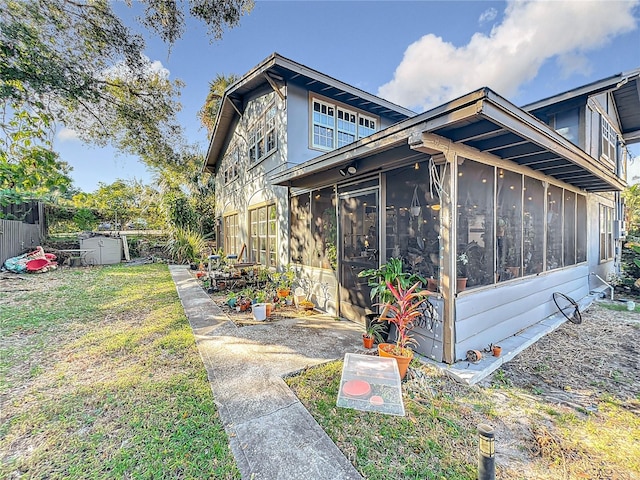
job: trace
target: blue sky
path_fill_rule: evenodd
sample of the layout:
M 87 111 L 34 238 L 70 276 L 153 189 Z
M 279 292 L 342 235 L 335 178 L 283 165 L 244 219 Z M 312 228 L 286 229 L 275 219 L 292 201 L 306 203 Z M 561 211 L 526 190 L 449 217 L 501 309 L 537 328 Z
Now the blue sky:
M 226 32 L 222 40 L 210 42 L 202 25 L 190 18 L 184 37 L 171 49 L 146 33 L 148 57 L 168 70 L 172 79 L 180 78 L 186 84 L 181 95 L 182 111 L 177 115 L 188 140 L 206 150 L 208 139 L 196 116 L 207 94 L 209 81 L 219 73 L 242 75 L 270 54 L 275 52 L 338 79 L 417 111 L 422 111 L 482 86 L 488 86 L 519 106 L 608 76 L 640 67 L 640 0 L 626 2 L 604 1 L 529 1 L 507 2 L 483 1 L 277 1 L 257 0 L 253 12 L 243 17 L 239 26 Z M 151 176 L 137 159 L 82 144 L 66 130 L 56 137 L 54 147 L 74 168 L 72 175 L 76 187 L 88 192 L 96 190 L 98 182 L 110 183 L 119 178 L 151 182 Z M 124 2 L 114 3 L 114 10 L 132 22 L 141 7 L 135 3 L 131 9 Z

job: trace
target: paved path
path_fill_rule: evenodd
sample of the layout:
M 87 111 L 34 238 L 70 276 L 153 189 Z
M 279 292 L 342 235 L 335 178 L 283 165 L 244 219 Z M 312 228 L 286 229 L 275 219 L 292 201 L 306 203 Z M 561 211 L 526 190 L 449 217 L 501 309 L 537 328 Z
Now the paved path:
M 191 276 L 186 266 L 168 266 L 192 328 L 200 354 L 206 368 L 220 416 L 229 437 L 230 445 L 243 479 L 262 480 L 335 480 L 362 478 L 286 385 L 281 377 L 307 367 L 343 357 L 346 352 L 361 352 L 361 328 L 352 322 L 336 320 L 326 316 L 315 316 L 253 326 L 236 327 Z

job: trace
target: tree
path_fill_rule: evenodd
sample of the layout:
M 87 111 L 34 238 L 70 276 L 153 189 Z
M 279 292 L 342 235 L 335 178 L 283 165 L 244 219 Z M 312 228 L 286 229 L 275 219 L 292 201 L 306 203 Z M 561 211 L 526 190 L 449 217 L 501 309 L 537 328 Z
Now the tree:
M 623 190 L 622 195 L 627 211 L 628 231 L 636 235 L 640 229 L 640 184 L 635 184 Z
M 51 118 L 45 114 L 33 113 L 26 109 L 23 102 L 16 101 L 4 106 L 0 114 L 0 188 L 4 198 L 16 197 L 9 203 L 19 203 L 25 199 L 34 198 L 48 198 L 57 197 L 67 192 L 73 182 L 69 176 L 71 168 L 66 162 L 59 160 L 58 155 L 51 150 L 50 131 Z
M 82 140 L 101 145 L 109 143 L 122 151 L 138 155 L 149 165 L 158 166 L 178 161 L 176 151 L 181 144 L 181 131 L 174 114 L 180 108 L 177 97 L 182 84 L 178 81 L 169 81 L 167 72 L 153 64 L 143 55 L 145 44 L 143 38 L 126 26 L 113 11 L 109 0 L 0 0 L 3 5 L 0 11 L 0 100 L 6 105 L 10 102 L 22 103 L 26 110 L 40 117 L 60 121 L 77 132 Z M 213 38 L 220 38 L 225 28 L 237 25 L 241 16 L 253 7 L 252 0 L 190 0 L 188 4 L 189 14 L 205 22 Z M 140 0 L 145 7 L 141 23 L 171 45 L 182 35 L 185 25 L 185 3 L 161 0 Z
M 209 90 L 203 106 L 198 113 L 198 116 L 202 124 L 207 130 L 209 137 L 213 134 L 216 119 L 221 100 L 225 91 L 229 86 L 237 81 L 240 77 L 234 74 L 227 76 L 223 74 L 217 74 L 214 80 L 209 83 Z

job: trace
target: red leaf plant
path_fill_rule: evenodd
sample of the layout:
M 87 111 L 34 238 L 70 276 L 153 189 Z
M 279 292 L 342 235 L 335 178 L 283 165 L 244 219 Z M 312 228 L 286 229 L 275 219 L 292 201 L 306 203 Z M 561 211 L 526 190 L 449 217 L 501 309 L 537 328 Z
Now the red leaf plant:
M 418 282 L 408 289 L 403 289 L 399 281 L 398 288 L 394 287 L 391 283 L 387 282 L 387 287 L 395 299 L 390 302 L 377 304 L 383 306 L 383 312 L 379 321 L 386 321 L 395 325 L 397 338 L 394 348 L 389 353 L 399 356 L 411 356 L 413 352 L 409 345 L 416 344 L 415 340 L 411 338 L 410 333 L 414 326 L 414 320 L 423 314 L 419 309 L 422 304 L 426 301 L 426 297 L 415 291 L 422 283 Z

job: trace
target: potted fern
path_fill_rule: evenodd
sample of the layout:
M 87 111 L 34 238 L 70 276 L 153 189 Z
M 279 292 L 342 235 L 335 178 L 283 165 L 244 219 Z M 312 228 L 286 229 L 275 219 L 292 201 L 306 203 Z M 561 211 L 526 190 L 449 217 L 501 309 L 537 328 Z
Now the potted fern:
M 427 298 L 416 291 L 422 283 L 419 281 L 409 288 L 404 287 L 401 281 L 397 281 L 397 287 L 387 282 L 387 288 L 392 295 L 393 299 L 384 303 L 380 319 L 396 326 L 396 343 L 379 343 L 378 348 L 379 356 L 395 358 L 397 363 L 401 379 L 405 376 L 409 364 L 414 355 L 410 345 L 417 343 L 410 335 L 416 319 L 422 315 L 420 308 Z

